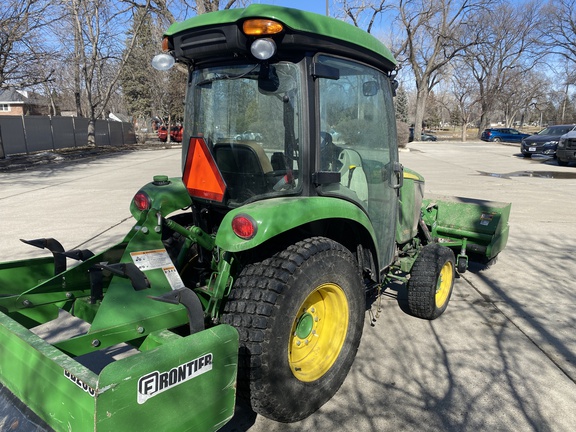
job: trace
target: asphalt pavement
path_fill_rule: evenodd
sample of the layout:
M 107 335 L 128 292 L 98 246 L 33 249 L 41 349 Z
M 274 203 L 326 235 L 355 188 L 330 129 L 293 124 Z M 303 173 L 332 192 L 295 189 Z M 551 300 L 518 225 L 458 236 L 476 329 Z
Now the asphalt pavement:
M 426 194 L 467 197 L 512 203 L 509 242 L 496 263 L 488 269 L 474 267 L 456 280 L 453 297 L 446 312 L 434 322 L 408 316 L 398 306 L 398 291 L 386 290 L 379 313 L 374 305 L 371 315 L 367 314 L 362 343 L 349 376 L 335 397 L 311 417 L 295 424 L 278 424 L 249 412 L 240 402 L 235 418 L 222 430 L 260 432 L 289 431 L 508 431 L 576 431 L 576 304 L 574 255 L 576 251 L 576 166 L 560 167 L 552 160 L 544 158 L 525 159 L 519 156 L 519 147 L 483 142 L 412 143 L 400 154 L 401 163 L 426 177 Z M 0 173 L 0 262 L 44 254 L 20 242 L 19 238 L 57 237 L 67 248 L 89 248 L 98 251 L 121 239 L 133 223 L 128 208 L 132 195 L 156 174 L 180 176 L 180 152 L 179 148 L 148 151 L 138 151 L 63 163 L 51 163 L 16 172 Z M 10 419 L 0 417 L 0 430 L 8 430 Z

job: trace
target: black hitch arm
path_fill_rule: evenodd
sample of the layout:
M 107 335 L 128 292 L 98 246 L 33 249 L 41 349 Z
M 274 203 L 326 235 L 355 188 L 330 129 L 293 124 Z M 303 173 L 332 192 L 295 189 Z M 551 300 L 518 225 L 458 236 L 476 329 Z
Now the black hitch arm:
M 130 279 L 134 290 L 138 291 L 150 288 L 150 282 L 142 271 L 133 263 L 118 263 L 112 264 L 104 263 L 100 263 L 93 266 L 97 269 L 107 270 L 113 274 Z
M 67 266 L 66 257 L 63 255 L 64 249 L 60 242 L 52 238 L 43 238 L 39 239 L 30 240 L 20 239 L 23 243 L 42 249 L 46 249 L 50 251 L 53 255 L 54 259 L 54 274 L 57 275 L 65 271 Z
M 181 304 L 185 307 L 187 311 L 190 329 L 190 335 L 198 332 L 204 330 L 204 312 L 199 298 L 193 291 L 187 288 L 182 288 L 170 291 L 160 296 L 149 296 L 150 299 L 173 304 Z

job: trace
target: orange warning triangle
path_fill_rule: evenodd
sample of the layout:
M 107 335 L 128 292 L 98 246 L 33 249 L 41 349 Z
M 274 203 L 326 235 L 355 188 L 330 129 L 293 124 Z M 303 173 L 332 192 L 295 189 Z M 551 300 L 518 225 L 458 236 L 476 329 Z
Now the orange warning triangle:
M 200 137 L 191 137 L 187 154 L 183 177 L 183 182 L 191 196 L 206 199 L 222 202 L 226 188 L 226 185 L 213 157 L 208 148 L 204 138 Z

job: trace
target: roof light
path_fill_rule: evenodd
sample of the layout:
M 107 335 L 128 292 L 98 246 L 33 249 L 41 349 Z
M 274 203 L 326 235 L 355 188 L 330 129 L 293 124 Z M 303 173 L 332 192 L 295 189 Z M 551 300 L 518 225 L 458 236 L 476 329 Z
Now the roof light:
M 239 237 L 245 240 L 252 239 L 256 235 L 257 229 L 257 225 L 255 221 L 249 216 L 245 214 L 239 214 L 234 217 L 231 224 L 233 232 Z
M 139 192 L 134 196 L 133 201 L 135 205 L 138 210 L 143 211 L 148 210 L 150 207 L 150 199 L 146 193 L 143 192 Z
M 166 35 L 162 40 L 162 52 L 166 53 L 170 51 L 168 38 Z
M 283 31 L 284 29 L 282 24 L 276 21 L 267 19 L 252 19 L 246 20 L 243 24 L 243 30 L 246 35 L 251 36 L 260 36 L 277 34 Z
M 166 71 L 172 68 L 175 63 L 174 57 L 169 54 L 164 53 L 158 54 L 153 57 L 152 62 L 152 66 L 157 70 L 162 71 Z
M 276 50 L 276 44 L 272 39 L 268 38 L 263 38 L 261 39 L 256 39 L 252 44 L 250 49 L 253 56 L 260 60 L 266 60 L 270 58 L 275 54 Z

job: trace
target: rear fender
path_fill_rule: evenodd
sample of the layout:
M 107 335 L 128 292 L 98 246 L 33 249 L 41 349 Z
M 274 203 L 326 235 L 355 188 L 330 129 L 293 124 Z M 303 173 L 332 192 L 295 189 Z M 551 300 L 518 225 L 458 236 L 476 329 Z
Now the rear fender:
M 374 244 L 378 244 L 374 230 L 370 221 L 365 212 L 353 203 L 341 199 L 326 197 L 311 197 L 309 198 L 278 198 L 259 201 L 230 211 L 225 217 L 220 225 L 216 238 L 216 245 L 222 249 L 231 252 L 242 252 L 253 248 L 278 235 L 310 222 L 333 219 L 345 219 L 353 221 L 362 226 L 371 237 Z M 243 239 L 234 234 L 232 227 L 232 220 L 239 215 L 247 215 L 256 223 L 256 233 L 251 239 Z

